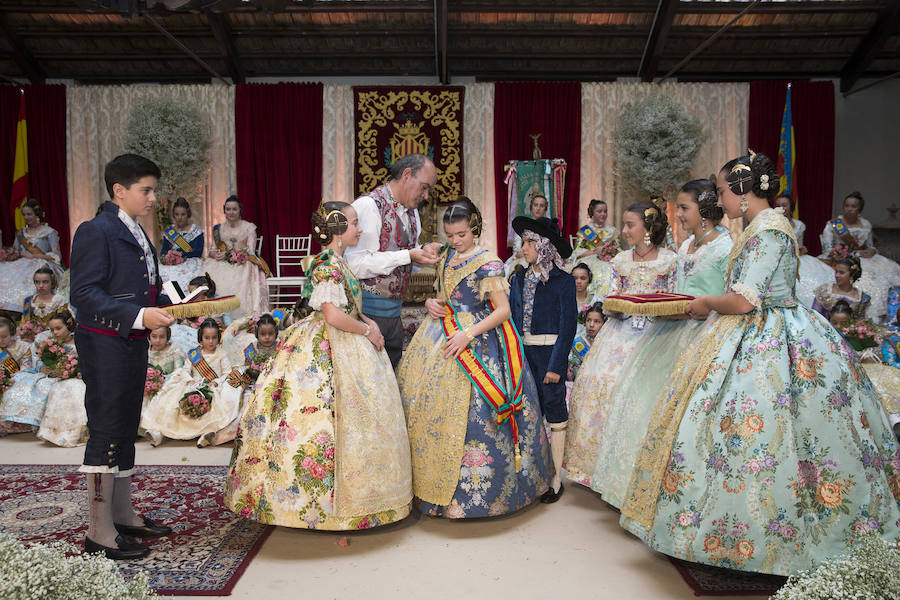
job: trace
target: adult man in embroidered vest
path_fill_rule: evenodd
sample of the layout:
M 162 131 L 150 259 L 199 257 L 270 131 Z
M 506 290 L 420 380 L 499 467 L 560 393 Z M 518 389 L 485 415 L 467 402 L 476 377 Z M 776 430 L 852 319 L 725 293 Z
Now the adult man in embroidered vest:
M 403 330 L 400 316 L 403 296 L 412 270 L 412 263 L 431 265 L 436 263 L 439 244 L 430 243 L 421 248 L 418 243 L 421 225 L 417 209 L 420 203 L 426 200 L 437 179 L 436 167 L 426 155 L 412 154 L 398 159 L 391 168 L 391 180 L 369 193 L 358 198 L 353 203 L 363 232 L 358 245 L 346 250 L 345 259 L 362 284 L 363 312 L 377 323 L 385 339 L 385 348 L 395 369 L 402 355 Z

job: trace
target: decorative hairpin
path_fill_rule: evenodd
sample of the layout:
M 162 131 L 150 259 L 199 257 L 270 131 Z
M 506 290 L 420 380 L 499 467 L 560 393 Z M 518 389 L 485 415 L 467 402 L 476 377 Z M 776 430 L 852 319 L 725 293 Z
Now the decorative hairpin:
M 334 209 L 326 212 L 323 202 L 319 207 L 316 212 L 321 215 L 324 219 L 327 224 L 333 215 L 337 214 L 343 216 L 343 213 L 339 210 Z M 314 229 L 318 232 L 318 228 Z
M 657 212 L 658 214 L 658 210 L 655 206 L 645 209 L 644 214 L 645 218 L 649 218 L 653 217 Z
M 766 191 L 764 190 L 768 190 L 769 186 L 769 176 L 766 174 L 764 174 L 760 176 L 760 189 Z

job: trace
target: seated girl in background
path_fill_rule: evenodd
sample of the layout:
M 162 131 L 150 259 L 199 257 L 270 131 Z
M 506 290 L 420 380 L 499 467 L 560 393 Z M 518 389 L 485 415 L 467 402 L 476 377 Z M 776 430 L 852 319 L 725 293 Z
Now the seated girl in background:
M 47 329 L 48 322 L 51 316 L 68 307 L 67 299 L 62 295 L 57 293 L 57 287 L 58 283 L 55 271 L 45 265 L 37 269 L 33 276 L 34 294 L 25 298 L 22 315 L 19 325 L 19 335 L 29 343 L 34 341 L 35 335 Z
M 871 297 L 857 286 L 857 282 L 862 277 L 861 263 L 858 257 L 852 255 L 841 260 L 834 265 L 832 281 L 821 285 L 814 290 L 814 300 L 812 304 L 812 309 L 817 311 L 826 318 L 830 318 L 830 312 L 837 302 L 842 301 L 848 305 L 852 312 L 853 318 L 861 318 L 867 315 L 871 306 Z
M 0 317 L 0 377 L 2 381 L 0 385 L 0 403 L 5 392 L 12 383 L 13 376 L 21 370 L 28 370 L 31 365 L 31 345 L 15 335 L 16 329 L 12 321 L 4 317 Z M 4 436 L 9 433 L 31 430 L 31 425 L 12 423 L 5 425 L 0 421 L 0 437 Z
M 217 432 L 210 441 L 210 445 L 219 445 L 233 440 L 237 435 L 240 417 L 243 407 L 255 391 L 257 380 L 269 361 L 276 353 L 278 346 L 278 324 L 271 314 L 266 313 L 257 319 L 253 319 L 255 325 L 253 329 L 255 337 L 251 335 L 252 341 L 241 350 L 244 364 L 242 378 L 244 385 L 238 416 L 228 426 Z M 246 339 L 242 335 L 234 339 Z M 233 356 L 231 363 L 235 363 Z
M 163 238 L 160 250 L 160 276 L 165 281 L 177 281 L 182 288 L 186 288 L 192 279 L 203 274 L 203 252 L 205 247 L 203 230 L 196 224 L 191 223 L 191 210 L 190 205 L 185 198 L 178 197 L 173 205 L 172 210 L 173 225 L 163 231 Z
M 214 319 L 206 318 L 197 331 L 198 346 L 188 353 L 188 361 L 168 378 L 160 391 L 150 402 L 142 415 L 141 426 L 146 431 L 154 446 L 160 445 L 164 436 L 175 439 L 189 439 L 210 437 L 233 421 L 238 415 L 242 385 L 232 374 L 233 365 L 221 345 L 221 333 Z M 205 446 L 208 441 L 201 439 L 197 445 Z
M 152 370 L 159 370 L 163 378 L 163 383 L 168 376 L 184 365 L 186 358 L 185 352 L 177 345 L 171 342 L 172 331 L 170 327 L 165 326 L 152 330 L 149 338 L 148 365 L 148 373 L 142 405 L 142 412 L 146 409 L 151 399 L 160 391 L 162 383 L 157 380 L 150 381 Z M 146 435 L 146 431 L 139 427 L 139 435 Z
M 46 408 L 51 387 L 59 381 L 59 376 L 72 376 L 66 364 L 68 357 L 76 357 L 76 352 L 72 336 L 74 321 L 68 311 L 63 311 L 52 316 L 48 321 L 48 330 L 38 335 L 32 347 L 33 365 L 29 370 L 18 372 L 13 378 L 13 384 L 0 401 L 0 420 L 6 424 L 14 423 L 26 426 L 28 428 L 16 428 L 20 431 L 26 431 L 40 425 Z M 51 360 L 51 353 L 54 353 L 53 364 L 45 364 L 45 360 Z
M 62 447 L 74 447 L 84 445 L 88 439 L 87 416 L 84 403 L 85 393 L 85 386 L 78 371 L 77 352 L 73 345 L 72 335 L 76 325 L 73 317 L 67 310 L 52 316 L 49 325 L 55 339 L 63 343 L 65 348 L 65 355 L 56 360 L 54 366 L 46 365 L 41 369 L 55 382 L 50 386 L 45 408 L 37 435 L 40 439 Z M 46 350 L 42 352 L 40 345 L 37 350 L 42 360 L 47 361 Z
M 612 267 L 609 261 L 622 250 L 619 230 L 607 222 L 608 214 L 608 207 L 605 201 L 592 199 L 588 208 L 588 215 L 591 220 L 578 231 L 572 258 L 574 262 L 585 264 L 592 273 L 592 280 L 590 290 L 591 294 L 602 298 L 607 295 L 611 283 Z
M 574 382 L 578 370 L 605 321 L 602 303 L 598 301 L 579 311 L 579 327 L 569 355 L 567 378 L 567 382 Z
M 231 323 L 231 313 L 225 313 L 208 317 L 201 317 L 185 319 L 181 319 L 171 327 L 171 341 L 180 348 L 185 355 L 196 346 L 196 331 L 206 318 L 212 318 L 217 324 L 221 330 Z M 191 293 L 201 286 L 206 286 L 208 290 L 197 295 L 196 299 L 201 301 L 216 298 L 217 287 L 215 281 L 207 274 L 190 279 L 187 292 Z

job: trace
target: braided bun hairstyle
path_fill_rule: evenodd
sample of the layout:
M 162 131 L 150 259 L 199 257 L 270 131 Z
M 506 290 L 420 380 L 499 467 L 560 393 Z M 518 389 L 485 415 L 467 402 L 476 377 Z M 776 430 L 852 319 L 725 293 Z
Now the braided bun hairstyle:
M 351 205 L 341 201 L 322 202 L 324 203 L 311 215 L 311 221 L 313 228 L 313 234 L 316 240 L 323 246 L 330 244 L 336 235 L 338 236 L 342 234 L 347 230 L 348 220 L 342 211 Z
M 725 164 L 722 169 L 726 174 L 726 182 L 733 193 L 740 196 L 752 193 L 757 197 L 766 199 L 771 204 L 778 195 L 780 188 L 780 179 L 774 163 L 767 156 L 751 152 L 749 155 L 733 159 Z
M 588 217 L 592 218 L 596 209 L 600 205 L 607 205 L 607 203 L 603 200 L 596 199 L 592 199 L 589 204 L 587 211 Z
M 442 221 L 445 225 L 465 220 L 468 222 L 470 229 L 475 237 L 479 237 L 482 232 L 482 220 L 481 213 L 471 200 L 465 196 L 459 196 L 456 201 L 447 208 L 443 215 Z
M 716 187 L 712 180 L 708 179 L 696 179 L 686 183 L 679 189 L 680 193 L 685 193 L 690 195 L 698 206 L 700 216 L 716 225 L 724 218 L 724 210 L 718 204 L 718 196 L 716 192 Z
M 664 243 L 668 226 L 668 220 L 665 212 L 654 203 L 648 200 L 636 202 L 628 206 L 626 211 L 640 216 L 645 228 L 649 234 L 651 242 L 654 246 L 660 246 Z
M 48 323 L 53 320 L 57 320 L 61 321 L 70 332 L 74 332 L 76 325 L 74 318 L 70 312 L 66 309 L 63 309 L 53 314 L 48 320 Z
M 858 281 L 862 275 L 861 262 L 857 256 L 852 255 L 839 261 L 838 263 L 847 267 L 849 272 L 852 283 Z

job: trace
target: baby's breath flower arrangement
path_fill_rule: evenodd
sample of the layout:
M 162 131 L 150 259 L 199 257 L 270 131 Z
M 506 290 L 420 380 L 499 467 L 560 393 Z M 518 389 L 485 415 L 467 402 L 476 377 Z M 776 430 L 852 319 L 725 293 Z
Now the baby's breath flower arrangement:
M 158 598 L 149 586 L 147 574 L 142 571 L 130 580 L 124 580 L 115 562 L 100 555 L 84 555 L 74 546 L 61 542 L 49 544 L 32 544 L 27 546 L 9 534 L 0 533 L 0 598 L 7 600 L 149 600 Z
M 880 537 L 877 532 L 869 532 L 860 537 L 852 551 L 838 558 L 824 561 L 816 568 L 801 572 L 790 577 L 786 584 L 770 600 L 842 600 L 850 598 L 861 600 L 896 600 L 900 586 L 900 547 L 891 545 Z
M 619 116 L 615 133 L 615 145 L 617 156 L 617 170 L 624 179 L 649 195 L 658 194 L 662 195 L 690 177 L 699 150 L 704 140 L 703 130 L 699 119 L 688 115 L 684 108 L 678 101 L 658 91 L 625 106 Z
M 157 197 L 170 200 L 175 194 L 188 195 L 195 191 L 207 176 L 211 141 L 209 124 L 198 108 L 167 98 L 150 98 L 137 103 L 129 116 L 126 128 L 125 150 L 153 160 L 160 168 L 162 176 L 158 184 Z M 157 207 L 160 224 L 167 227 L 170 223 L 165 202 L 158 202 Z

